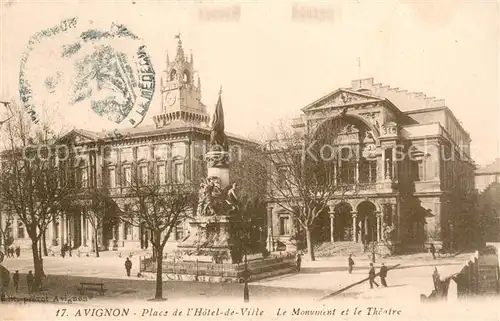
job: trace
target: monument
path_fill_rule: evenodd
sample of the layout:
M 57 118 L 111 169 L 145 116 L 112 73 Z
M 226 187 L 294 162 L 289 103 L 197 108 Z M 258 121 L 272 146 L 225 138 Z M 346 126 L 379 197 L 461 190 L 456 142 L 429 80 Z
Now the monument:
M 229 165 L 230 160 L 227 140 L 224 130 L 224 117 L 220 91 L 212 121 L 211 130 L 210 149 L 205 156 L 207 164 L 207 178 L 200 184 L 198 204 L 195 217 L 190 223 L 189 236 L 185 241 L 178 245 L 178 249 L 182 252 L 184 261 L 192 260 L 202 262 L 210 261 L 214 263 L 232 263 L 230 247 L 230 239 L 229 226 L 231 222 L 231 216 L 238 208 L 238 199 L 236 193 L 236 184 L 230 184 Z
M 182 281 L 219 282 L 243 282 L 247 285 L 248 281 L 289 273 L 295 270 L 295 257 L 289 253 L 249 253 L 241 243 L 242 233 L 249 233 L 243 226 L 247 224 L 241 216 L 241 205 L 237 195 L 235 183 L 230 183 L 230 160 L 227 141 L 224 129 L 224 118 L 220 92 L 211 127 L 210 149 L 205 156 L 207 164 L 207 176 L 200 185 L 198 202 L 194 217 L 189 223 L 189 234 L 185 240 L 177 246 L 177 251 L 174 256 L 163 261 L 163 270 L 167 278 Z M 155 278 L 155 262 L 150 257 L 140 261 L 140 269 L 142 277 Z M 245 287 L 245 298 L 248 298 L 248 286 Z

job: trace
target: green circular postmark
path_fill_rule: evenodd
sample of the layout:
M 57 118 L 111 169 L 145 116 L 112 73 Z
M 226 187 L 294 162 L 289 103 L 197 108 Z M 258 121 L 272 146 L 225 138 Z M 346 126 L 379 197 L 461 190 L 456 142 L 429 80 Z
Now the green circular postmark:
M 122 124 L 136 126 L 141 123 L 149 108 L 155 89 L 155 72 L 145 46 L 141 39 L 123 25 L 115 23 L 97 23 L 93 21 L 81 21 L 77 18 L 71 18 L 63 21 L 55 26 L 36 33 L 30 38 L 21 59 L 19 78 L 19 90 L 21 100 L 34 123 L 40 121 L 42 107 L 60 109 L 64 118 L 71 118 L 77 122 L 81 119 L 91 123 L 104 119 L 111 125 Z

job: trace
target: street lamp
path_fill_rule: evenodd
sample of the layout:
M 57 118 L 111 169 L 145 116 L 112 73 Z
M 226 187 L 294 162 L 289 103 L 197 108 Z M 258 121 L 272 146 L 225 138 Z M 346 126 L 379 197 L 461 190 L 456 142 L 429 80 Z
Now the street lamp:
M 243 243 L 244 253 L 244 276 L 243 274 L 244 282 L 244 292 L 243 290 L 244 298 L 244 302 L 247 303 L 249 302 L 249 294 L 248 281 L 250 272 L 248 268 L 248 262 L 247 258 L 248 248 L 248 244 L 250 239 L 249 232 L 250 234 L 250 230 L 248 227 L 248 222 L 249 221 L 245 222 L 245 237 L 243 238 L 244 244 Z

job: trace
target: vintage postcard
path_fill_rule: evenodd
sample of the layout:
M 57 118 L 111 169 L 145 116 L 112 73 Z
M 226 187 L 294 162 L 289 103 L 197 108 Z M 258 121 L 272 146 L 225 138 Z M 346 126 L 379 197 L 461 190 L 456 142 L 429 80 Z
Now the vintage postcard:
M 500 270 L 499 2 L 495 1 L 436 0 L 186 1 L 162 0 L 54 1 L 0 0 L 0 320 L 344 320 L 500 320 Z

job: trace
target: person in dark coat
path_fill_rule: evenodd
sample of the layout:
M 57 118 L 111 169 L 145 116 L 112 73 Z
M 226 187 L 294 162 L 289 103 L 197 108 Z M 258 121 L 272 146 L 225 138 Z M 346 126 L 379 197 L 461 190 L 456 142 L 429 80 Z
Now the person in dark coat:
M 20 256 L 21 250 L 19 246 L 17 246 L 15 250 L 16 256 L 18 259 Z
M 385 287 L 387 287 L 386 279 L 387 275 L 388 269 L 383 262 L 382 265 L 380 269 L 379 276 L 380 276 L 381 284 Z
M 130 277 L 131 269 L 132 267 L 132 263 L 128 257 L 125 262 L 125 266 L 126 272 L 128 277 Z
M 19 272 L 17 269 L 13 275 L 13 282 L 16 293 L 17 292 L 19 288 L 19 279 L 20 277 Z
M 373 289 L 373 284 L 375 284 L 378 288 L 379 286 L 379 284 L 375 282 L 375 278 L 376 274 L 375 269 L 372 262 L 371 264 L 370 262 L 369 278 L 370 288 Z
M 436 249 L 434 245 L 434 244 L 431 243 L 430 245 L 430 249 L 429 250 L 431 253 L 433 257 L 433 259 L 436 259 L 435 252 L 436 254 Z
M 352 273 L 354 265 L 355 265 L 354 260 L 352 258 L 352 254 L 350 254 L 348 259 L 349 273 L 350 274 Z
M 297 273 L 299 273 L 301 268 L 301 260 L 302 262 L 301 254 L 299 253 L 297 253 L 296 261 L 296 265 Z
M 27 284 L 29 293 L 32 293 L 33 291 L 34 276 L 33 275 L 31 270 L 30 270 L 26 277 Z

